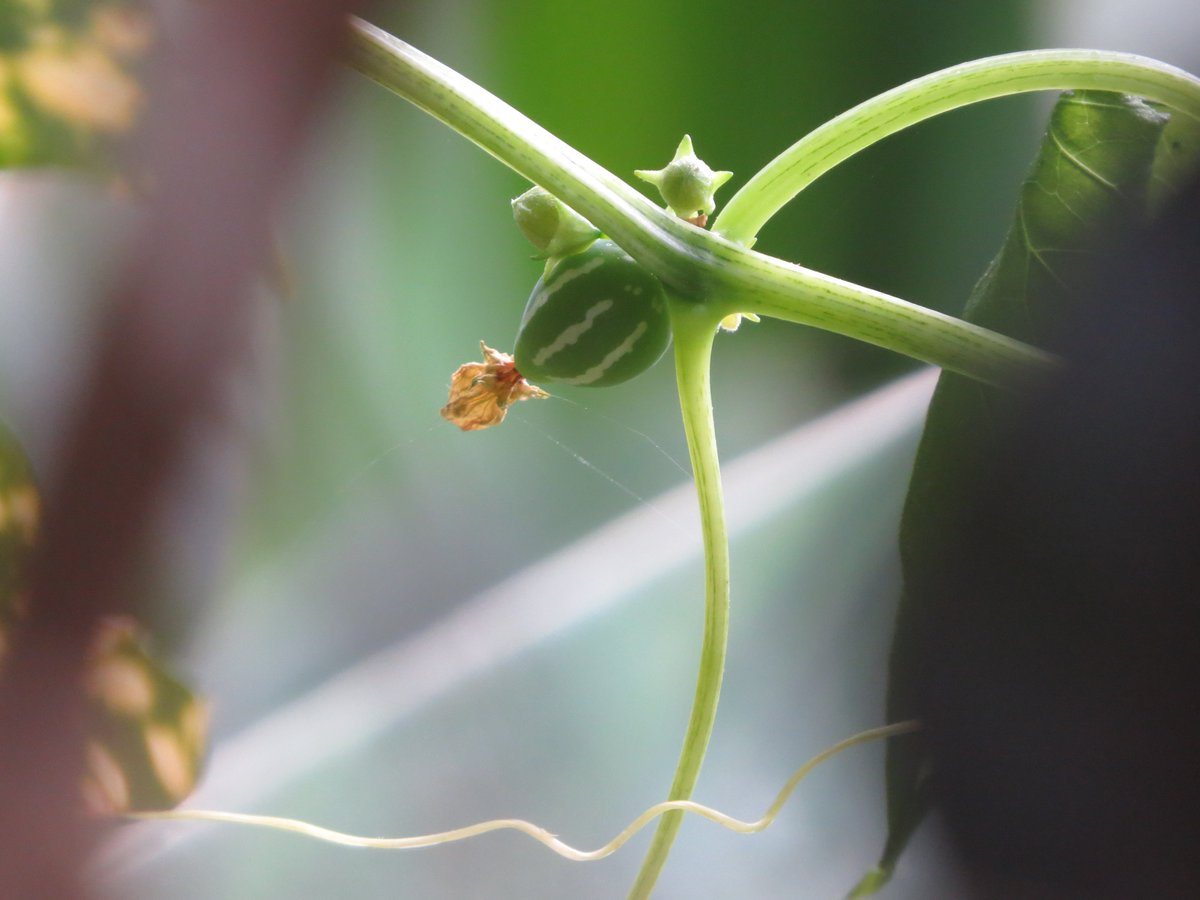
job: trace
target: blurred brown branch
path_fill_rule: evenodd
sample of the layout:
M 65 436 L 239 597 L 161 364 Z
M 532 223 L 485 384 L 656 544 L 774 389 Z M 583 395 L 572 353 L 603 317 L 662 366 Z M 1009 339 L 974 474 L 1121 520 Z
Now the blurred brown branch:
M 268 215 L 331 73 L 350 0 L 260 0 L 252 4 L 223 0 L 188 7 L 191 25 L 157 78 L 143 147 L 156 184 L 146 223 L 100 327 L 94 358 L 49 484 L 43 538 L 34 564 L 31 617 L 7 664 L 0 699 L 0 898 L 79 897 L 87 893 L 78 873 L 94 831 L 81 817 L 79 795 L 82 753 L 80 671 L 93 624 L 100 615 L 127 610 L 131 602 L 128 589 L 160 498 L 186 450 L 190 426 L 213 407 L 222 375 L 236 361 L 247 322 L 248 285 L 268 254 Z

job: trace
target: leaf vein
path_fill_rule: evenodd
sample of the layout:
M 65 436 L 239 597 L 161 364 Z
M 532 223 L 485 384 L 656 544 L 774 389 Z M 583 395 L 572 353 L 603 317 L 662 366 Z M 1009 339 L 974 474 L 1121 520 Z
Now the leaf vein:
M 1127 199 L 1118 187 L 1111 181 L 1104 177 L 1070 149 L 1060 137 L 1053 123 L 1048 130 L 1048 135 L 1064 158 L 1068 160 L 1080 170 L 1092 178 L 1098 183 L 1122 199 Z
M 1020 226 L 1024 243 L 1030 257 L 1037 261 L 1061 289 L 1066 290 L 1067 286 L 1051 265 L 1044 257 L 1041 250 L 1035 246 L 1029 231 L 1026 217 L 1025 206 L 1022 202 L 1018 207 L 1018 222 Z M 1025 297 L 1026 304 L 1029 298 Z

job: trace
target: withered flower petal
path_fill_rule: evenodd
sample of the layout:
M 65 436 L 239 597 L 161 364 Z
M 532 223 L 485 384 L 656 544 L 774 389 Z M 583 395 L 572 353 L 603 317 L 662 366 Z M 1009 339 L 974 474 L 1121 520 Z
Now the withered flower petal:
M 496 425 L 503 421 L 511 404 L 527 399 L 540 399 L 550 396 L 547 392 L 527 381 L 516 368 L 512 356 L 489 347 L 481 340 L 484 361 L 466 363 L 460 366 L 453 375 L 447 404 L 441 410 L 441 415 L 464 431 L 480 430 Z

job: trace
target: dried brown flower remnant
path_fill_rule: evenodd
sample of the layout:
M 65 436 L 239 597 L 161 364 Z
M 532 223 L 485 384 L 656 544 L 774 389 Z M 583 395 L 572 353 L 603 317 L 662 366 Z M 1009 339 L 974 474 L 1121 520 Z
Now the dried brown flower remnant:
M 512 356 L 489 347 L 481 340 L 484 361 L 466 363 L 459 367 L 453 375 L 447 404 L 441 410 L 442 416 L 465 431 L 479 430 L 496 425 L 503 421 L 509 407 L 515 402 L 533 398 L 540 399 L 550 396 L 547 392 L 527 381 L 516 368 Z

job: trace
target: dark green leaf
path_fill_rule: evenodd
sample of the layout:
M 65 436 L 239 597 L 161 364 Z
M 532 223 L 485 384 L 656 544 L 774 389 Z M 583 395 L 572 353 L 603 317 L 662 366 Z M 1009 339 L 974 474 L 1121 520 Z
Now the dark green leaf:
M 1171 116 L 1163 131 L 1152 170 L 1149 188 L 1149 207 L 1152 212 L 1157 212 L 1163 204 L 1186 185 L 1196 173 L 1200 157 L 1200 121 L 1185 115 Z
M 1012 226 L 1000 252 L 973 291 L 965 310 L 967 320 L 1036 344 L 1054 346 L 1054 322 L 1071 306 L 1086 303 L 1087 280 L 1113 237 L 1145 219 L 1152 166 L 1168 116 L 1137 99 L 1102 93 L 1064 94 L 1053 111 L 1042 148 L 1022 188 Z M 960 533 L 969 525 L 956 519 L 955 495 L 969 479 L 988 478 L 987 448 L 993 444 L 1013 396 L 950 373 L 943 374 L 933 398 L 913 472 L 901 526 L 900 545 L 905 582 L 892 649 L 887 720 L 913 719 L 918 640 L 929 591 L 944 555 L 941 536 Z M 930 765 L 919 738 L 894 739 L 889 746 L 886 768 L 889 836 L 879 863 L 856 888 L 852 896 L 868 896 L 886 883 L 902 850 L 928 810 Z M 1172 180 L 1181 165 L 1176 159 L 1171 166 L 1162 163 L 1162 180 Z

